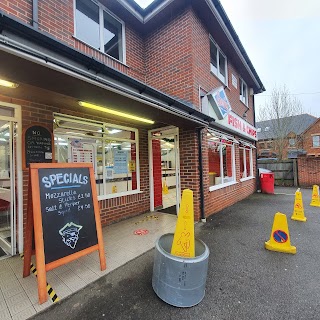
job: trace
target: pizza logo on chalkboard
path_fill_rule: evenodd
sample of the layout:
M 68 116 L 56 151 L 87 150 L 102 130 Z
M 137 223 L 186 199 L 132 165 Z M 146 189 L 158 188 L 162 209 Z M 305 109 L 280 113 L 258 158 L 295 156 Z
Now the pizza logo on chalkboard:
M 68 246 L 73 249 L 74 249 L 76 245 L 79 238 L 79 232 L 82 228 L 83 227 L 72 222 L 71 223 L 67 223 L 64 227 L 59 230 L 59 233 L 62 237 L 63 242 Z

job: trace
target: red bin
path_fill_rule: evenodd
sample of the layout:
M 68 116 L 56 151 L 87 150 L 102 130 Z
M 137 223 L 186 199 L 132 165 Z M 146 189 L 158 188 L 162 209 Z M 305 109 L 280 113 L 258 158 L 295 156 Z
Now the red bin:
M 261 173 L 260 175 L 261 191 L 262 193 L 273 194 L 274 194 L 274 173 Z

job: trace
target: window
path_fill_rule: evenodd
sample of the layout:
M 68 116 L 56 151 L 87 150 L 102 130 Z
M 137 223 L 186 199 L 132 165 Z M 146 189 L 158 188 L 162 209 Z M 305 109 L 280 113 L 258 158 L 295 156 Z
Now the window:
M 242 143 L 241 141 L 239 150 L 240 152 L 240 179 L 252 178 L 254 176 L 253 171 L 253 150 L 254 146 L 249 143 L 243 142 Z
M 294 147 L 296 143 L 296 139 L 294 138 L 289 138 L 289 142 L 288 140 L 289 144 L 289 146 L 292 147 Z
M 247 107 L 248 105 L 248 88 L 245 82 L 240 78 L 240 101 L 242 101 Z
M 261 132 L 261 128 L 257 128 L 257 132 Z
M 227 85 L 227 61 L 226 57 L 222 52 L 215 42 L 211 39 L 210 40 L 210 52 L 211 62 L 210 66 L 211 68 L 211 72 L 219 78 L 223 83 Z
M 320 135 L 314 135 L 313 137 L 312 135 L 313 147 L 320 147 Z
M 135 193 L 140 191 L 138 136 L 138 130 L 121 126 L 74 117 L 58 114 L 54 114 L 54 123 L 55 161 L 64 163 L 83 162 L 89 162 L 93 164 L 96 180 L 97 192 L 100 200 L 108 198 L 112 198 L 118 195 L 125 195 Z
M 105 53 L 122 62 L 124 62 L 124 30 L 123 23 L 121 22 L 111 14 L 101 5 L 89 0 L 76 0 L 75 21 L 75 27 L 76 37 L 92 47 Z
M 270 127 L 269 126 L 265 127 L 265 130 L 263 131 L 267 132 L 270 131 Z
M 235 143 L 238 143 L 233 137 L 222 134 L 209 129 L 208 134 L 208 144 L 209 176 L 211 184 L 210 190 L 214 190 L 234 182 L 236 181 L 235 170 Z

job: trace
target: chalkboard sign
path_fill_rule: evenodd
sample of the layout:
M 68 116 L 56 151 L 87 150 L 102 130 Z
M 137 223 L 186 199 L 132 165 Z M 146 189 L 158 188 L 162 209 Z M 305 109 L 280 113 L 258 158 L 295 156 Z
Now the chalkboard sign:
M 89 168 L 55 168 L 53 169 L 39 169 L 39 180 L 42 221 L 44 240 L 45 262 L 48 263 L 97 244 L 97 236 L 90 180 Z
M 23 163 L 24 169 L 28 168 L 30 163 L 51 163 L 53 159 L 53 143 L 52 134 L 50 130 L 44 126 L 40 125 L 32 125 L 24 130 L 23 139 Z
M 40 164 L 30 163 L 30 170 L 28 204 L 23 277 L 30 275 L 30 265 L 34 239 L 38 278 L 39 303 L 47 301 L 46 284 L 46 271 L 50 270 L 97 250 L 99 251 L 101 271 L 106 268 L 102 233 L 93 166 L 89 163 L 76 163 L 68 164 L 62 163 Z

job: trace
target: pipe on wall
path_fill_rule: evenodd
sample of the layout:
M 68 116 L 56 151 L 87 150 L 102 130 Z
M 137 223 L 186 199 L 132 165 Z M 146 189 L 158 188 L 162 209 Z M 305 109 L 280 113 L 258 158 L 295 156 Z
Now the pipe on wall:
M 203 128 L 198 128 L 198 139 L 199 153 L 198 157 L 199 162 L 199 166 L 200 186 L 200 215 L 201 221 L 205 222 L 206 218 L 205 218 L 204 199 L 204 192 L 203 173 L 203 168 L 202 143 L 202 136 Z
M 36 29 L 38 29 L 38 0 L 33 0 L 32 5 L 32 11 L 33 9 L 32 16 L 32 26 Z

